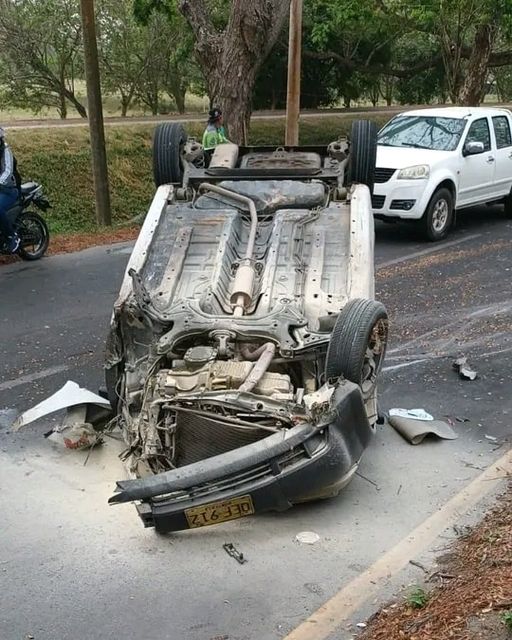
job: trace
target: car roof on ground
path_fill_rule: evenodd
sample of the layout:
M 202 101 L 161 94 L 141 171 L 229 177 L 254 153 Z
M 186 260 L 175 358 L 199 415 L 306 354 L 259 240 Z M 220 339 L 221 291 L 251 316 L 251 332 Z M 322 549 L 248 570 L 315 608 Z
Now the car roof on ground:
M 468 117 L 472 115 L 497 115 L 510 114 L 510 110 L 496 107 L 439 107 L 435 108 L 419 109 L 404 112 L 399 115 L 428 116 L 435 117 L 458 118 L 460 119 Z

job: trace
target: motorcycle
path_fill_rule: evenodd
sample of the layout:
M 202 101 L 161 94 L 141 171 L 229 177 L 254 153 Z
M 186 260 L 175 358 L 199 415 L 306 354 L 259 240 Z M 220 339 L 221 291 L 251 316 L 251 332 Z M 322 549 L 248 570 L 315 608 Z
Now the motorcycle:
M 50 203 L 44 194 L 42 186 L 35 182 L 28 182 L 21 185 L 21 194 L 17 202 L 8 210 L 7 215 L 12 222 L 15 230 L 20 238 L 20 245 L 16 253 L 24 260 L 31 261 L 41 259 L 46 252 L 49 244 L 49 231 L 46 223 L 42 216 L 36 212 L 28 210 L 32 204 L 40 210 L 45 211 L 51 207 Z M 6 255 L 11 254 L 5 248 L 5 238 L 0 231 L 0 254 Z

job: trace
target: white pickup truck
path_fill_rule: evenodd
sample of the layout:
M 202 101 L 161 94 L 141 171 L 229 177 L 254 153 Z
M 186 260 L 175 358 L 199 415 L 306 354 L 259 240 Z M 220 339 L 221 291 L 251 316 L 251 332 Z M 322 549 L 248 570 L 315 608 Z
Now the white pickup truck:
M 493 202 L 504 202 L 508 216 L 512 216 L 512 113 L 506 109 L 475 107 L 449 107 L 410 111 L 397 115 L 379 132 L 376 170 L 372 204 L 375 218 L 386 219 L 418 220 L 428 240 L 435 241 L 444 238 L 454 223 L 455 211 L 466 207 Z

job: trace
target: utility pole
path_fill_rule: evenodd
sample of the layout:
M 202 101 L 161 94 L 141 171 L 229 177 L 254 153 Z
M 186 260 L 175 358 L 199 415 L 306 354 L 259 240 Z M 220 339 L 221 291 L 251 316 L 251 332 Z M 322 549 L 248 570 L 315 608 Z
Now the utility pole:
M 86 79 L 88 103 L 88 115 L 91 144 L 92 166 L 96 206 L 96 217 L 98 225 L 111 225 L 111 215 L 109 185 L 105 141 L 103 115 L 96 32 L 94 0 L 80 0 L 82 23 Z
M 298 145 L 299 139 L 300 93 L 301 79 L 301 53 L 302 31 L 302 18 L 303 0 L 291 0 L 290 9 L 289 40 L 288 65 L 286 128 L 285 144 L 292 146 Z

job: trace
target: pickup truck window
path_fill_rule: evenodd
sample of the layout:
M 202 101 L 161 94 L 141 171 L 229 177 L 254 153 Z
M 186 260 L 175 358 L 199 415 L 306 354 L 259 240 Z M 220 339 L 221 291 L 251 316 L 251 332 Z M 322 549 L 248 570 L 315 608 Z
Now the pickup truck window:
M 490 151 L 491 147 L 491 142 L 490 131 L 488 122 L 488 118 L 481 118 L 474 121 L 469 128 L 468 133 L 466 139 L 466 143 L 471 142 L 482 142 L 484 145 L 484 151 Z
M 395 147 L 408 147 L 435 150 L 451 151 L 456 149 L 466 125 L 465 119 L 425 116 L 398 116 L 393 119 L 379 132 L 378 141 L 379 145 Z
M 494 116 L 492 119 L 496 138 L 497 148 L 499 149 L 512 146 L 512 140 L 509 122 L 507 116 Z

